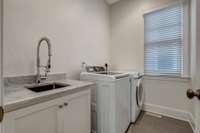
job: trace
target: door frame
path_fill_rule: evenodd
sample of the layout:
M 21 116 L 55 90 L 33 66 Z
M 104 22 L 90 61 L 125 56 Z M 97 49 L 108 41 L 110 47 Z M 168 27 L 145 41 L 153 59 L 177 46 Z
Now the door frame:
M 4 97 L 3 93 L 4 95 L 3 91 L 4 93 L 3 89 L 4 91 L 3 86 L 3 0 L 0 0 L 0 106 L 3 106 L 3 95 Z M 3 133 L 2 127 L 2 123 L 0 123 L 0 133 Z
M 199 69 L 200 63 L 200 45 L 199 47 L 200 41 L 200 26 L 199 24 L 200 20 L 199 13 L 200 15 L 200 10 L 198 6 L 200 5 L 200 4 L 199 0 L 191 0 L 191 39 L 191 67 L 192 65 L 191 74 L 191 82 L 192 88 L 195 91 L 200 88 L 200 81 L 199 83 L 200 77 L 200 67 Z M 194 133 L 199 133 L 200 131 L 200 115 L 199 117 L 200 111 L 200 104 L 199 100 L 195 98 L 194 100 L 193 98 L 192 104 L 191 102 L 192 106 L 193 120 L 195 127 L 192 127 L 196 129 L 194 129 Z

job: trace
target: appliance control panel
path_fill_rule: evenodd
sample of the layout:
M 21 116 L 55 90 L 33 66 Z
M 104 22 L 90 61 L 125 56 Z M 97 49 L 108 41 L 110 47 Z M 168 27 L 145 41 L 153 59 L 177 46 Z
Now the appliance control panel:
M 86 69 L 87 72 L 101 72 L 105 71 L 105 68 L 102 66 L 87 66 Z

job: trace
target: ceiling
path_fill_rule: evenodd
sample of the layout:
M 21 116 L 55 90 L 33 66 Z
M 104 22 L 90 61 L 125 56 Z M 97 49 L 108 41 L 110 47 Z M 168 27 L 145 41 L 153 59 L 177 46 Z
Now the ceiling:
M 112 4 L 119 1 L 121 0 L 105 0 L 108 4 Z

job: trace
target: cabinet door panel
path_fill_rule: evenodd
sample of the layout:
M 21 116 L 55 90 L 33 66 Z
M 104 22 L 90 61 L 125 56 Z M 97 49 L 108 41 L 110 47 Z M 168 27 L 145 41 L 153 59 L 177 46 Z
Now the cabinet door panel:
M 35 105 L 25 108 L 21 109 L 11 112 L 5 114 L 5 118 L 4 120 L 3 127 L 4 133 L 89 133 L 91 132 L 90 123 L 90 117 L 91 119 L 90 110 L 90 90 L 88 90 L 61 98 Z
M 52 101 L 44 103 L 43 103 L 26 108 L 12 112 L 5 114 L 4 128 L 4 133 L 58 133 L 60 132 L 59 128 L 61 127 L 60 124 L 61 123 L 59 120 L 60 115 L 59 115 L 62 110 L 58 108 L 59 102 L 55 100 L 56 101 Z
M 48 133 L 57 133 L 57 107 L 52 107 L 50 108 L 36 112 L 32 114 L 24 116 L 20 118 L 18 118 L 14 120 L 15 126 L 15 133 Z
M 78 96 L 72 97 L 71 98 L 66 100 L 68 102 L 68 106 L 65 107 L 63 113 L 64 111 L 64 129 L 64 133 L 89 133 L 91 132 L 90 119 L 91 117 L 90 112 L 90 91 L 88 94 L 88 92 L 86 93 L 82 93 L 82 94 Z

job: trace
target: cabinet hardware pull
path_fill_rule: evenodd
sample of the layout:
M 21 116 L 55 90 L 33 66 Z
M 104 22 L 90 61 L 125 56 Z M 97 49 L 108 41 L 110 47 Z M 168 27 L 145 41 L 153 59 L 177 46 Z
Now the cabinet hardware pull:
M 0 122 L 2 122 L 4 117 L 4 110 L 2 106 L 0 106 Z
M 64 103 L 64 106 L 68 106 L 68 103 Z

